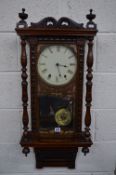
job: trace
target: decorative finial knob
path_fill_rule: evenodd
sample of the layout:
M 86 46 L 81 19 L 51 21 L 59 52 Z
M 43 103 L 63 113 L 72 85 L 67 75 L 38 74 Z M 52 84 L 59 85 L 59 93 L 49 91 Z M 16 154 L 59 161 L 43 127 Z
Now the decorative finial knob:
M 90 9 L 90 13 L 86 15 L 87 19 L 91 21 L 97 16 L 91 12 L 93 12 L 93 9 Z
M 25 13 L 25 8 L 22 8 L 22 12 L 18 14 L 18 15 L 21 20 L 18 22 L 16 27 L 18 28 L 27 27 L 27 24 L 25 20 L 28 18 L 28 14 Z
M 97 18 L 96 17 L 96 16 L 97 15 L 93 14 L 93 9 L 88 10 L 90 11 L 90 13 L 86 15 L 86 17 L 89 21 L 87 23 L 87 28 L 97 28 L 96 24 L 93 22 L 93 19 Z
M 88 147 L 84 147 L 83 146 L 82 151 L 86 157 L 87 152 L 88 154 L 89 152 L 89 148 Z
M 28 18 L 28 14 L 25 13 L 25 8 L 22 8 L 22 13 L 19 13 L 19 18 L 23 20 L 24 20 Z
M 93 9 L 90 9 L 90 14 L 92 14 Z
M 25 8 L 22 8 L 22 12 L 24 13 L 25 12 Z

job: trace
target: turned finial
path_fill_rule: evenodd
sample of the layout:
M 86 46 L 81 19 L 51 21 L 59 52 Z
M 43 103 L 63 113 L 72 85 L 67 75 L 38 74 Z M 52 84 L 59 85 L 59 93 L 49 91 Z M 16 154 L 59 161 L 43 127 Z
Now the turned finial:
M 27 22 L 25 21 L 28 17 L 28 14 L 25 13 L 25 8 L 22 8 L 22 12 L 18 14 L 18 15 L 21 20 L 17 23 L 16 27 L 19 28 L 27 27 Z
M 28 18 L 28 14 L 25 13 L 25 8 L 22 8 L 22 13 L 19 13 L 19 18 L 22 20 L 26 20 Z
M 90 13 L 86 15 L 86 18 L 89 20 L 86 25 L 87 28 L 91 28 L 94 29 L 92 28 L 96 29 L 97 27 L 97 26 L 93 21 L 96 17 L 95 13 L 94 15 L 93 13 L 93 9 L 88 10 L 90 11 Z

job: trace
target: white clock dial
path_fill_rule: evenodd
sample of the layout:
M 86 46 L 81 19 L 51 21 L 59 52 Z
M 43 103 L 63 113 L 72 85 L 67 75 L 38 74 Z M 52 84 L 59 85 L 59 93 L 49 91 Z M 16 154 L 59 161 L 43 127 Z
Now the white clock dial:
M 77 60 L 75 55 L 73 51 L 68 47 L 60 45 L 52 45 L 45 47 L 41 52 L 38 59 L 38 63 L 37 66 L 38 72 L 40 76 L 43 80 L 49 84 L 54 85 L 64 85 L 70 82 L 71 80 L 74 76 L 76 72 L 77 66 Z

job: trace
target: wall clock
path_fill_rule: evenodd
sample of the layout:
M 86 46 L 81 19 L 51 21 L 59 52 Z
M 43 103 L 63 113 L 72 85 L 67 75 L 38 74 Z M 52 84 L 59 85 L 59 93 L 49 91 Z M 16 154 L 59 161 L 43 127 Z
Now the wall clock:
M 92 144 L 90 130 L 91 116 L 92 86 L 92 75 L 93 55 L 92 51 L 94 38 L 97 32 L 97 27 L 93 20 L 96 15 L 92 13 L 92 9 L 87 16 L 88 21 L 85 28 L 82 23 L 77 23 L 70 19 L 65 17 L 63 17 L 58 20 L 51 17 L 47 17 L 36 23 L 32 23 L 28 27 L 26 20 L 28 16 L 25 12 L 25 9 L 22 9 L 22 13 L 18 13 L 21 20 L 17 23 L 16 30 L 17 34 L 20 36 L 21 42 L 21 54 L 22 76 L 22 91 L 23 113 L 22 119 L 24 131 L 20 143 L 23 148 L 23 152 L 26 156 L 29 152 L 29 147 L 34 148 L 36 163 L 36 168 L 41 168 L 45 166 L 66 166 L 70 168 L 75 168 L 75 159 L 79 147 L 82 147 L 82 152 L 85 154 L 89 152 L 89 148 Z M 84 58 L 85 46 L 88 42 L 87 66 L 86 81 L 86 102 L 85 127 L 84 131 L 82 130 L 83 90 Z M 30 81 L 31 107 L 31 129 L 28 128 L 29 119 L 27 107 L 28 105 L 28 97 L 27 88 L 28 84 L 27 65 L 26 44 L 28 44 L 30 49 L 30 71 L 29 77 Z

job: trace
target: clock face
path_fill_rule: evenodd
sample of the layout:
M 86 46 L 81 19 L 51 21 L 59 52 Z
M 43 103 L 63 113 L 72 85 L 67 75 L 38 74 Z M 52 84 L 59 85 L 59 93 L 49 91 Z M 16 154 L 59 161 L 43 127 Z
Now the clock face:
M 76 56 L 72 50 L 71 48 L 61 45 L 51 45 L 46 47 L 41 51 L 41 52 L 38 59 L 38 63 L 37 66 L 38 72 L 41 78 L 47 83 L 51 85 L 56 85 L 56 86 L 60 85 L 64 85 L 70 82 L 74 76 L 76 72 L 77 66 L 77 61 Z

